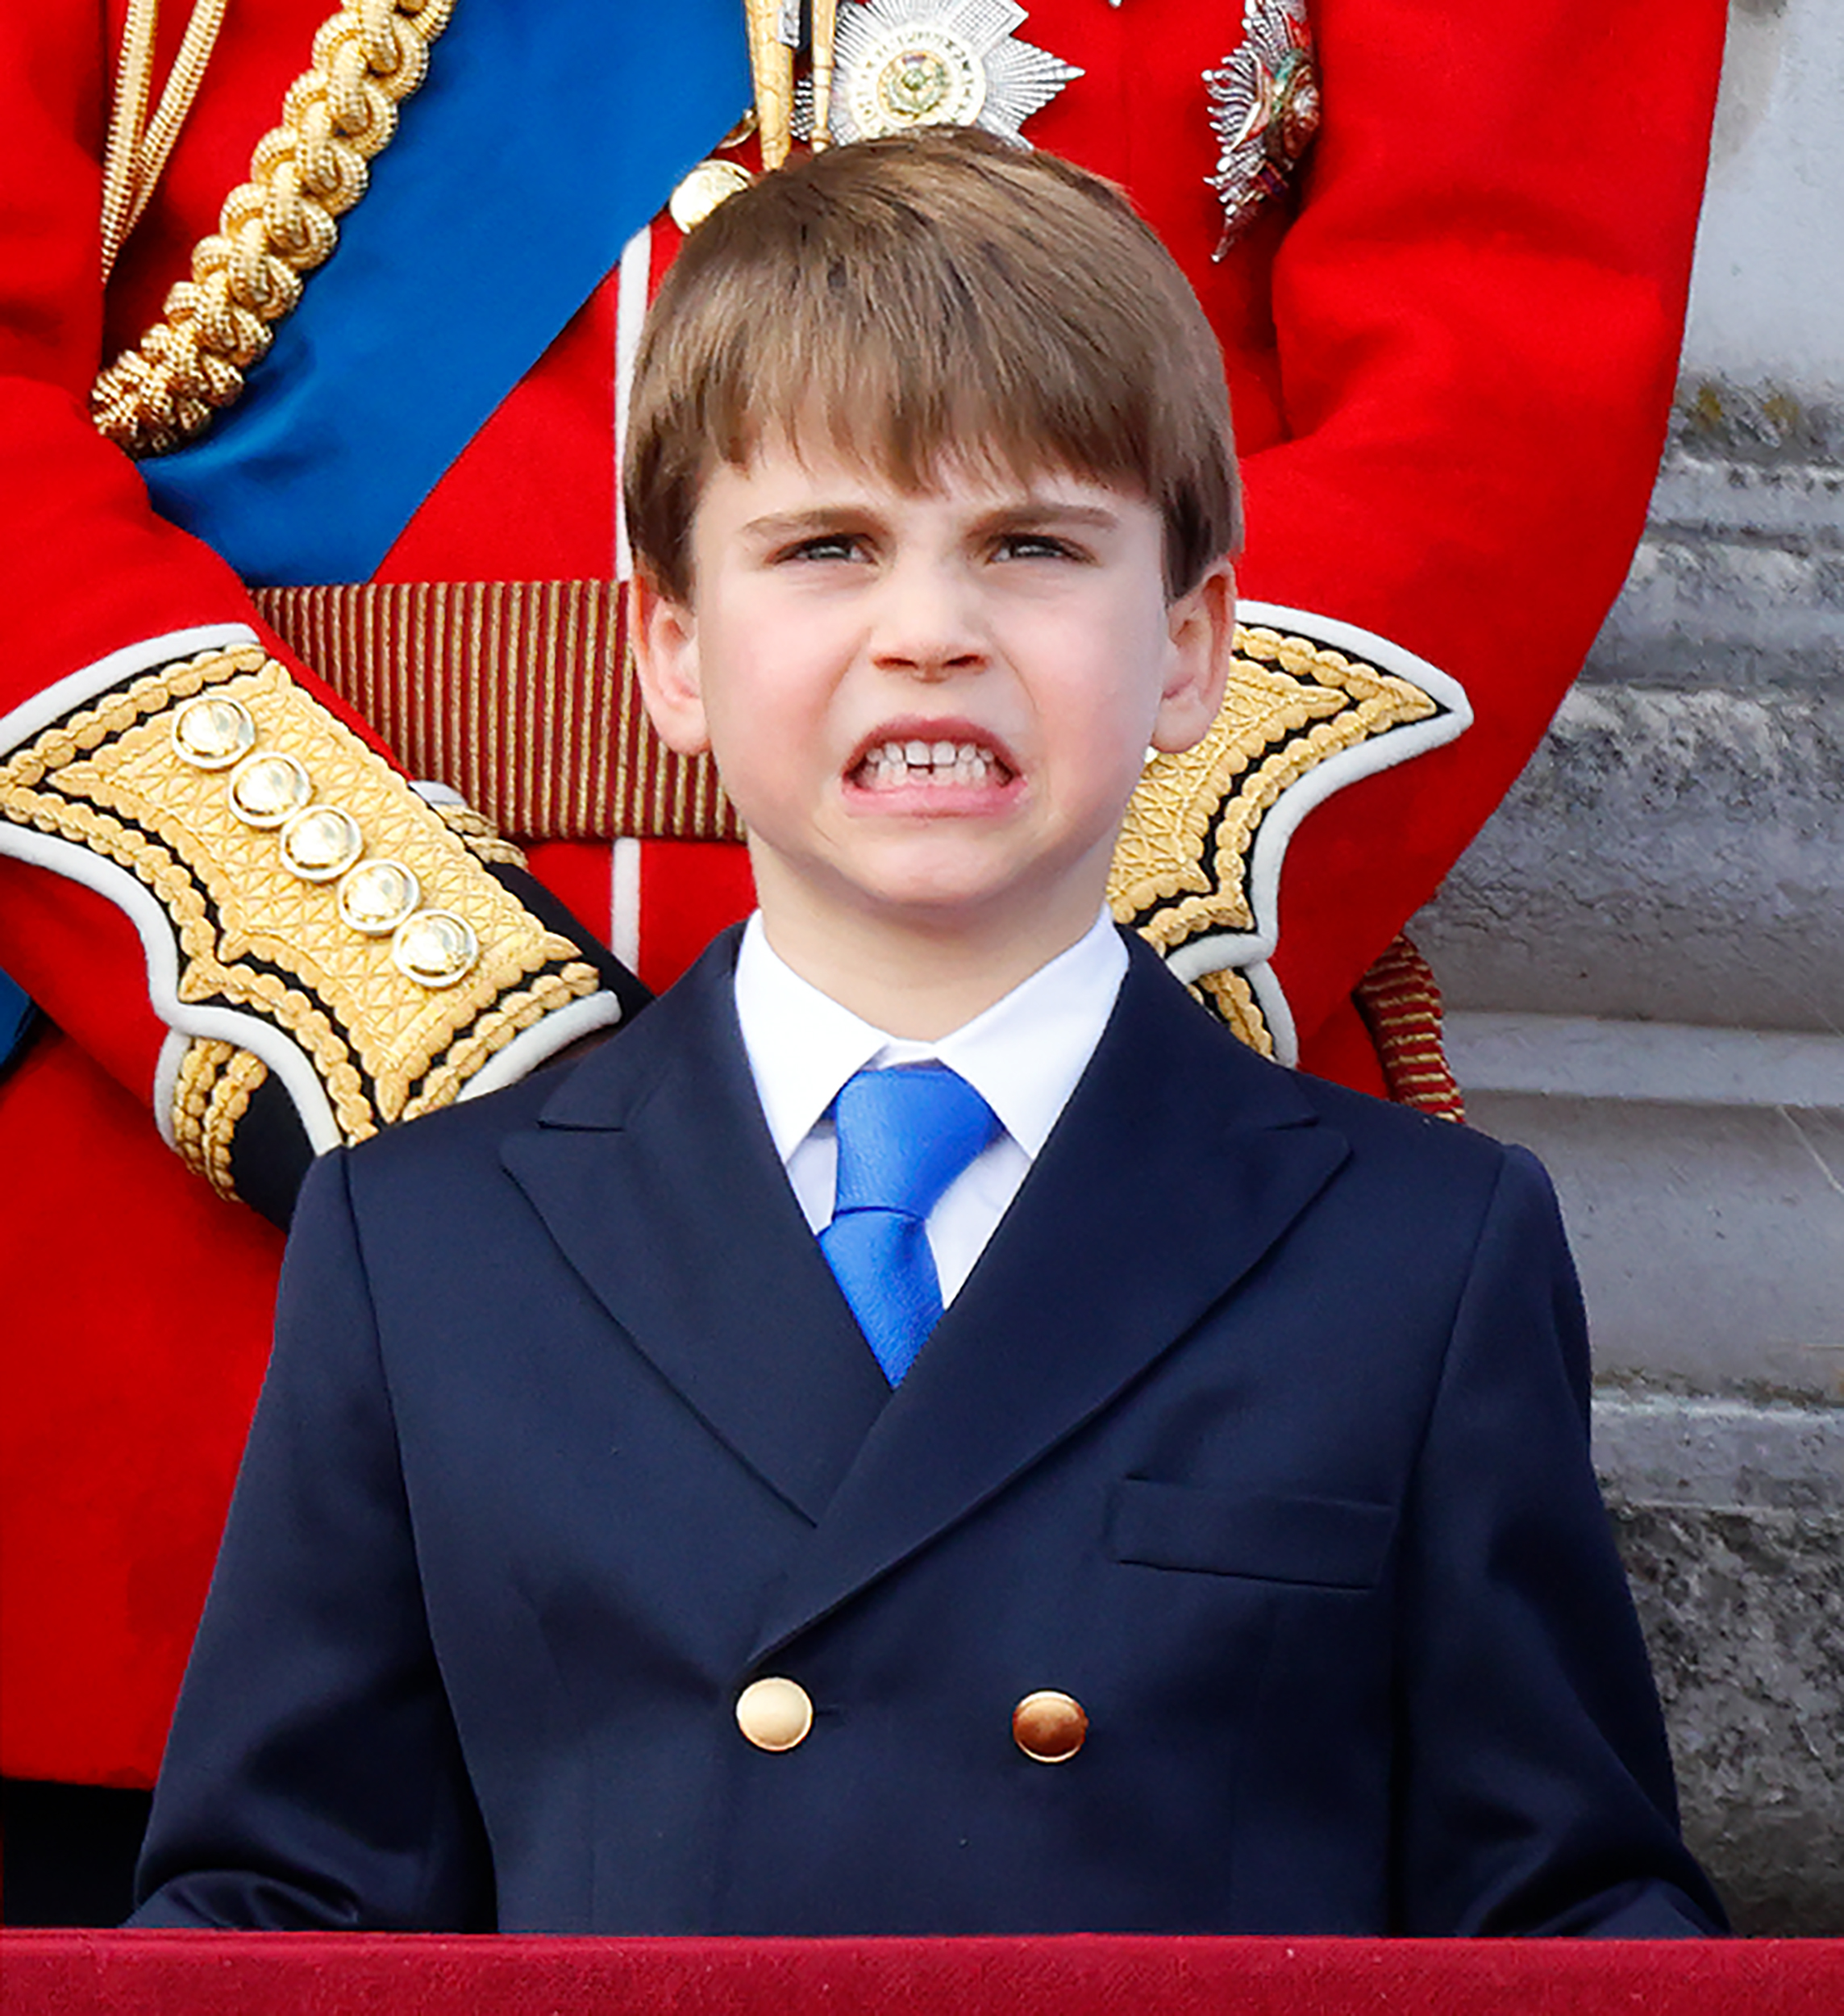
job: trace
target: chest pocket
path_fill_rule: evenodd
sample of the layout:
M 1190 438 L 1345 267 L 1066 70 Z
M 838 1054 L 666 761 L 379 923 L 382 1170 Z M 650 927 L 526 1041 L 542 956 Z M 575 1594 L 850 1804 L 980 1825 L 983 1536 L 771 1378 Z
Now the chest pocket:
M 1358 1589 L 1375 1586 L 1382 1572 L 1397 1524 L 1393 1506 L 1309 1496 L 1263 1494 L 1129 1477 L 1115 1485 L 1109 1510 L 1108 1552 L 1119 1563 L 1331 1588 Z

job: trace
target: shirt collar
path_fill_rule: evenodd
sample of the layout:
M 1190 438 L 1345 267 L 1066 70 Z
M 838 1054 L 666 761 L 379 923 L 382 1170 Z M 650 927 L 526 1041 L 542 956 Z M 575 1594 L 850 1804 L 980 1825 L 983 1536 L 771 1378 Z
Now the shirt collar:
M 769 946 L 758 912 L 746 927 L 735 971 L 735 999 L 743 1040 L 776 1150 L 785 1163 L 826 1114 L 845 1081 L 864 1066 L 938 1060 L 955 1070 L 980 1093 L 1014 1140 L 1033 1160 L 1039 1153 L 1099 1039 L 1127 967 L 1126 948 L 1105 910 L 1083 937 L 972 1020 L 934 1043 L 895 1038 L 852 1013 L 797 974 Z

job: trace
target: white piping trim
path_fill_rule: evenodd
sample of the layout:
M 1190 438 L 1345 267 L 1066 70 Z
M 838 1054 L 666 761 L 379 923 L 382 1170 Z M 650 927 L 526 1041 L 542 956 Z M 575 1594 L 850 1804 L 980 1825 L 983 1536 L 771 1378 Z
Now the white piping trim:
M 642 843 L 631 837 L 615 839 L 610 844 L 610 946 L 616 958 L 631 973 L 638 973 L 641 916 L 641 883 Z
M 147 964 L 149 1002 L 160 1019 L 180 1035 L 229 1041 L 256 1055 L 281 1081 L 293 1099 L 315 1154 L 339 1144 L 342 1138 L 323 1085 L 310 1059 L 292 1038 L 262 1018 L 242 1011 L 181 1003 L 177 994 L 178 960 L 175 936 L 166 910 L 135 876 L 82 846 L 10 823 L 0 823 L 0 853 L 27 861 L 93 889 L 127 914 L 141 939 Z
M 457 1104 L 514 1083 L 571 1043 L 595 1030 L 618 1024 L 622 1016 L 621 1003 L 613 993 L 603 989 L 549 1013 L 540 1023 L 523 1032 L 482 1066 L 457 1093 Z
M 211 650 L 227 650 L 260 641 L 247 623 L 219 623 L 177 631 L 127 645 L 42 689 L 0 719 L 0 751 L 9 751 L 40 733 L 74 708 L 119 685 L 163 664 Z
M 1427 720 L 1397 727 L 1326 758 L 1282 793 L 1257 828 L 1249 869 L 1249 897 L 1255 927 L 1251 931 L 1213 933 L 1191 939 L 1169 954 L 1167 962 L 1176 977 L 1189 982 L 1227 966 L 1241 969 L 1249 981 L 1274 1038 L 1276 1059 L 1291 1067 L 1299 1061 L 1297 1027 L 1281 985 L 1268 964 L 1280 945 L 1280 878 L 1288 845 L 1306 814 L 1349 785 L 1450 743 L 1471 725 L 1474 716 L 1464 689 L 1455 679 L 1391 640 L 1338 619 L 1276 604 L 1250 601 L 1238 603 L 1237 619 L 1243 625 L 1305 635 L 1315 643 L 1347 652 L 1422 689 L 1446 711 Z
M 635 366 L 641 329 L 646 314 L 651 265 L 651 224 L 636 232 L 623 249 L 618 271 L 614 369 L 615 410 L 614 450 L 615 466 L 614 572 L 616 580 L 626 582 L 632 575 L 632 557 L 627 535 L 621 481 Z
M 1271 966 L 1264 960 L 1241 969 L 1255 997 L 1274 1043 L 1276 1060 L 1292 1068 L 1297 1064 L 1299 1052 L 1297 1033 L 1289 1002 Z
M 169 1149 L 177 1152 L 178 1145 L 173 1118 L 179 1072 L 192 1039 L 175 1031 L 169 1031 L 162 1045 L 156 1065 L 152 1094 L 153 1117 L 161 1139 Z
M 1236 620 L 1245 627 L 1261 627 L 1304 635 L 1313 642 L 1342 650 L 1420 687 L 1440 704 L 1451 710 L 1459 723 L 1454 734 L 1472 724 L 1473 713 L 1463 687 L 1454 677 L 1394 641 L 1342 619 L 1283 605 L 1239 598 L 1236 606 Z

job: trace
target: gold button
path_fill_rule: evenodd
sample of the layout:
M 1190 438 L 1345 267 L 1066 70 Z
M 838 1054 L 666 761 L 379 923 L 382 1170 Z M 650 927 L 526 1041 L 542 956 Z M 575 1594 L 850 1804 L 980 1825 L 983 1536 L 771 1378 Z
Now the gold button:
M 342 918 L 350 928 L 369 937 L 392 934 L 414 911 L 421 900 L 420 887 L 415 875 L 401 862 L 388 858 L 363 863 L 348 872 L 339 884 L 339 903 Z
M 227 793 L 231 812 L 245 824 L 264 830 L 277 828 L 310 802 L 313 790 L 306 769 L 293 756 L 278 752 L 246 755 L 231 773 Z
M 417 910 L 397 927 L 392 939 L 391 956 L 400 971 L 413 981 L 432 989 L 453 985 L 471 970 L 480 955 L 477 936 L 466 922 L 450 911 L 440 908 Z
M 739 1729 L 749 1743 L 766 1752 L 780 1752 L 793 1749 L 805 1739 L 813 1725 L 813 1706 L 805 1689 L 793 1680 L 780 1677 L 765 1677 L 750 1683 L 738 1697 L 735 1712 Z
M 240 702 L 220 694 L 204 694 L 189 702 L 174 716 L 171 733 L 174 748 L 181 759 L 198 769 L 211 771 L 229 768 L 254 747 L 257 735 L 252 718 Z
M 1059 1764 L 1071 1760 L 1083 1746 L 1088 1730 L 1088 1717 L 1079 1702 L 1059 1690 L 1035 1691 L 1020 1700 L 1012 1714 L 1012 1731 L 1020 1750 L 1029 1758 L 1043 1764 Z
M 725 201 L 749 185 L 753 177 L 739 163 L 707 158 L 692 169 L 675 188 L 668 202 L 668 214 L 681 231 L 689 233 Z
M 357 860 L 364 848 L 364 835 L 351 814 L 336 806 L 316 804 L 292 815 L 281 827 L 278 838 L 284 864 L 297 877 L 313 883 L 338 880 Z

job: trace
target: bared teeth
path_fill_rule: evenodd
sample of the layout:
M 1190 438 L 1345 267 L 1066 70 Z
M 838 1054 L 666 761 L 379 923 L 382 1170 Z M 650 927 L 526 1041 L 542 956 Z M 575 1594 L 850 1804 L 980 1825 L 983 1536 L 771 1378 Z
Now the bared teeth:
M 907 785 L 979 785 L 990 782 L 1002 774 L 1002 767 L 991 751 L 976 743 L 943 739 L 932 741 L 918 739 L 888 741 L 872 748 L 864 757 L 860 773 L 863 782 L 872 789 L 890 789 Z

